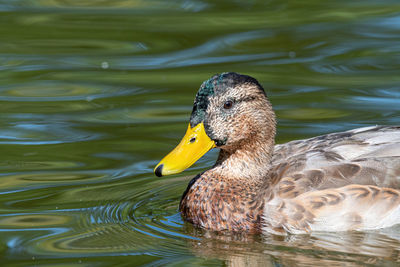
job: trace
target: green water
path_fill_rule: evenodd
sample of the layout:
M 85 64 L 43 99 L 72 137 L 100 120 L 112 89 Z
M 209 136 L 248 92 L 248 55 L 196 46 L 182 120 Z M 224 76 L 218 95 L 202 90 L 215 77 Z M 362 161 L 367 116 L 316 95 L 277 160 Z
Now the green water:
M 274 236 L 213 236 L 182 221 L 177 209 L 180 197 L 191 177 L 212 164 L 218 151 L 211 152 L 183 174 L 157 179 L 152 173 L 153 166 L 178 143 L 186 128 L 194 96 L 202 81 L 219 72 L 234 71 L 254 76 L 263 84 L 279 118 L 277 142 L 281 142 L 364 126 L 379 124 L 400 125 L 400 2 L 392 0 L 336 1 L 238 1 L 179 0 L 174 1 L 80 0 L 0 0 L 0 257 L 2 265 L 27 266 L 40 265 L 59 266 L 88 265 L 103 266 L 118 265 L 180 266 L 187 265 L 246 266 L 290 266 L 294 265 L 327 266 L 400 265 L 400 227 L 370 232 L 316 234 L 283 238 Z

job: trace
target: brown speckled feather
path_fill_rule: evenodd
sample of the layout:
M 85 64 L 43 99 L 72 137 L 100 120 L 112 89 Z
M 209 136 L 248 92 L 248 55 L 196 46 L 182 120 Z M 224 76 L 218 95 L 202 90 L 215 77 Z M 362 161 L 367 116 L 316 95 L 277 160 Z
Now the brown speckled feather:
M 227 183 L 223 177 L 216 177 L 206 173 L 196 178 L 194 182 L 183 195 L 180 206 L 180 210 L 187 220 L 198 226 L 219 231 L 225 230 L 232 231 L 236 231 L 261 232 L 261 219 L 264 202 L 264 198 L 258 195 L 252 188 L 260 186 L 255 184 L 232 183 Z
M 370 185 L 348 185 L 340 188 L 312 191 L 304 193 L 295 198 L 289 199 L 276 199 L 272 202 L 266 204 L 264 211 L 264 224 L 263 231 L 280 234 L 287 232 L 297 234 L 315 231 L 336 231 L 377 229 L 391 226 L 399 222 L 400 218 L 400 191 L 389 188 L 381 188 Z
M 351 184 L 361 184 L 400 189 L 400 127 L 380 126 L 376 126 L 357 129 L 345 132 L 326 135 L 304 140 L 294 141 L 284 144 L 275 146 L 274 154 L 272 160 L 272 164 L 276 166 L 284 164 L 286 168 L 275 168 L 279 175 L 283 177 L 291 177 L 287 179 L 295 184 L 297 189 L 304 188 L 305 191 L 319 189 L 333 188 Z
M 282 177 L 274 190 L 276 198 L 265 205 L 264 216 L 264 230 L 269 232 L 278 233 L 286 232 L 295 233 L 301 233 L 313 231 L 339 231 L 357 229 L 375 229 L 390 226 L 400 222 L 400 127 L 389 127 L 378 126 L 357 129 L 346 132 L 327 135 L 276 146 L 272 162 L 274 166 L 272 170 Z

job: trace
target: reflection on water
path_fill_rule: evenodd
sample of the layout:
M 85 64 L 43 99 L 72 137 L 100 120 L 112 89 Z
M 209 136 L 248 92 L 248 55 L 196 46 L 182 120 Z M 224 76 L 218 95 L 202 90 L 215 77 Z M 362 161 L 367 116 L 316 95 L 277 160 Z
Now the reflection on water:
M 185 173 L 162 179 L 154 177 L 152 169 L 159 159 L 174 147 L 185 130 L 194 95 L 202 81 L 219 72 L 236 71 L 254 76 L 263 84 L 279 118 L 277 143 L 362 126 L 378 124 L 400 124 L 399 33 L 399 2 L 388 0 L 374 0 L 361 2 L 335 1 L 229 1 L 178 0 L 174 1 L 134 1 L 0 0 L 0 240 L 0 255 L 4 264 L 27 265 L 43 264 L 54 265 L 120 265 L 124 264 L 160 266 L 170 265 L 287 266 L 329 266 L 398 265 L 400 242 L 399 227 L 372 232 L 324 233 L 288 237 L 217 234 L 196 229 L 183 221 L 177 211 L 180 197 L 191 177 L 214 163 L 218 151 L 211 152 Z
M 373 264 L 380 265 L 391 262 L 400 260 L 399 248 L 400 242 L 399 227 L 395 227 L 377 232 L 358 232 L 336 233 L 315 233 L 311 235 L 303 235 L 283 237 L 279 236 L 239 236 L 211 234 L 209 233 L 203 234 L 200 240 L 188 241 L 191 247 L 196 255 L 204 257 L 213 257 L 225 260 L 229 266 L 260 266 L 282 264 L 286 266 L 302 265 L 307 266 L 337 266 L 348 263 L 358 266 L 365 266 L 365 264 Z

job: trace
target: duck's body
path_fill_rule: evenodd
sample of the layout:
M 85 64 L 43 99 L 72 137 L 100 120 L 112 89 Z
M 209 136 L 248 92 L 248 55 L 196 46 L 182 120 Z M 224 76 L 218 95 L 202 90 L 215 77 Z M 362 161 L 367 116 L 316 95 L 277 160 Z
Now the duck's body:
M 357 129 L 345 132 L 326 135 L 306 140 L 294 141 L 275 147 L 273 173 L 279 177 L 279 181 L 274 188 L 274 198 L 266 204 L 264 210 L 265 218 L 263 230 L 270 232 L 277 232 L 303 233 L 313 231 L 336 231 L 376 229 L 391 226 L 400 222 L 400 127 L 386 127 L 378 126 Z
M 238 231 L 257 232 L 264 231 L 278 234 L 295 233 L 306 233 L 312 231 L 335 231 L 373 229 L 391 226 L 400 222 L 400 126 L 386 127 L 381 126 L 362 128 L 340 133 L 336 133 L 274 146 L 275 124 L 274 114 L 261 86 L 251 77 L 234 73 L 225 73 L 214 77 L 204 83 L 197 94 L 187 135 L 191 141 L 179 145 L 189 147 L 201 137 L 197 128 L 204 126 L 204 134 L 216 146 L 222 149 L 214 167 L 195 177 L 190 183 L 181 200 L 180 211 L 185 219 L 200 227 L 218 231 Z M 178 157 L 180 152 L 173 152 L 172 156 L 168 156 L 157 166 L 156 171 L 160 175 L 179 171 L 168 169 L 168 162 Z M 206 145 L 208 150 L 214 145 Z

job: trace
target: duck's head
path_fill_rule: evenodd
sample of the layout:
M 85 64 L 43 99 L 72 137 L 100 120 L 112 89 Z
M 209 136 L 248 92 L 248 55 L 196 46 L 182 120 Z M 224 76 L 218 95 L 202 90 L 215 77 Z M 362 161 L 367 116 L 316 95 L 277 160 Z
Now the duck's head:
M 264 90 L 257 80 L 249 76 L 231 72 L 214 75 L 202 84 L 196 96 L 189 124 L 185 135 L 177 147 L 159 162 L 154 171 L 157 176 L 173 174 L 181 172 L 189 167 L 211 149 L 217 147 L 229 153 L 231 153 L 243 146 L 257 142 L 266 142 L 268 138 L 273 140 L 275 133 L 275 116 Z

